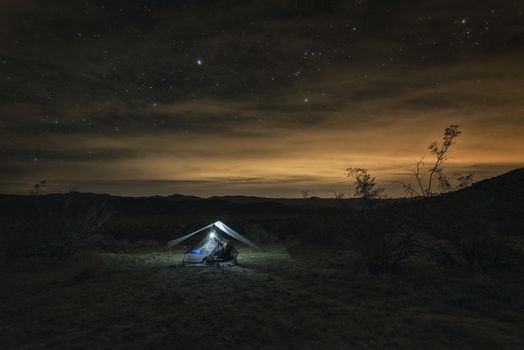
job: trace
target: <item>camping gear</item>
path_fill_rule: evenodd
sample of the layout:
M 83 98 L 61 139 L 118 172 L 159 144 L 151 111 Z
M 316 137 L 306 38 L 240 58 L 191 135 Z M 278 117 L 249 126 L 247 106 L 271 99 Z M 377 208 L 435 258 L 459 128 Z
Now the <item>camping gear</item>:
M 184 255 L 183 264 L 187 266 L 204 265 L 214 265 L 227 267 L 235 265 L 238 253 L 228 238 L 233 238 L 251 247 L 256 247 L 255 244 L 243 236 L 220 221 L 217 221 L 182 237 L 168 242 L 167 247 L 172 248 L 178 244 L 198 234 L 204 235 L 204 238 L 190 248 Z

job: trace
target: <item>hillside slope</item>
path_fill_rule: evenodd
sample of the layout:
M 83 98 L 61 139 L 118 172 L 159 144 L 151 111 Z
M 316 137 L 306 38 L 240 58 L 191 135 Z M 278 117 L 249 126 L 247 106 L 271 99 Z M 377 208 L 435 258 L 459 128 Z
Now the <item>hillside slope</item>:
M 514 236 L 524 235 L 524 168 L 519 168 L 499 176 L 480 181 L 467 188 L 454 192 L 426 199 L 420 199 L 412 202 L 402 203 L 392 208 L 387 208 L 388 215 L 406 216 L 412 218 L 430 230 L 443 232 L 447 234 L 465 232 L 473 233 L 480 232 Z

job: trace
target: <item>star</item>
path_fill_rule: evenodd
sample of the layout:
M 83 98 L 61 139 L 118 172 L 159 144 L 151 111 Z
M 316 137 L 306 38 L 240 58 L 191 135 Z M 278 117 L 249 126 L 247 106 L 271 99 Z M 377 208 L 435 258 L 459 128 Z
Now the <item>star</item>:
M 200 58 L 199 57 L 196 61 L 196 64 L 199 66 L 203 65 L 203 60 Z

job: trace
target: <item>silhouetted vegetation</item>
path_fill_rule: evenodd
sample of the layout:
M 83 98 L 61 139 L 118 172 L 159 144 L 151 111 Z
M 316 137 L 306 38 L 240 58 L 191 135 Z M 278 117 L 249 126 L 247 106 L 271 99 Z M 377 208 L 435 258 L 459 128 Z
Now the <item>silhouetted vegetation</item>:
M 354 179 L 355 197 L 362 201 L 361 205 L 351 218 L 346 217 L 350 222 L 347 226 L 351 246 L 356 252 L 356 265 L 360 266 L 369 273 L 377 275 L 393 270 L 401 263 L 412 257 L 416 252 L 417 235 L 403 223 L 398 222 L 398 218 L 386 220 L 384 216 L 373 205 L 378 200 L 387 198 L 384 188 L 378 185 L 375 178 L 364 168 L 347 168 L 347 176 Z
M 452 146 L 456 143 L 456 139 L 462 134 L 458 125 L 450 125 L 444 131 L 443 138 L 441 143 L 435 141 L 428 146 L 431 154 L 434 158 L 429 168 L 424 169 L 424 156 L 419 160 L 412 172 L 416 185 L 408 183 L 402 183 L 406 192 L 412 196 L 425 197 L 429 197 L 443 193 L 452 192 L 458 189 L 464 188 L 472 184 L 473 178 L 472 174 L 457 174 L 456 180 L 459 184 L 455 185 L 453 183 L 445 173 L 444 168 L 445 163 L 449 158 L 449 153 Z M 439 190 L 434 189 L 437 187 Z
M 446 266 L 454 268 L 464 268 L 488 273 L 492 272 L 507 271 L 524 265 L 524 253 L 514 240 L 504 237 L 479 233 L 474 235 L 456 236 L 453 241 L 441 243 L 433 247 L 430 251 L 434 259 L 439 263 Z
M 355 181 L 355 196 L 364 200 L 373 200 L 382 199 L 386 198 L 385 191 L 384 187 L 379 187 L 376 182 L 374 177 L 369 174 L 367 169 L 363 168 L 347 168 L 347 176 L 353 178 Z
M 13 217 L 5 221 L 3 235 L 5 252 L 10 255 L 36 256 L 62 256 L 76 254 L 82 249 L 96 242 L 101 239 L 99 235 L 103 226 L 107 223 L 112 214 L 112 210 L 107 203 L 76 201 L 73 197 L 69 197 L 64 201 L 45 206 L 36 201 L 28 215 Z
M 400 264 L 415 256 L 418 252 L 417 248 L 419 239 L 418 235 L 408 223 L 397 220 L 386 220 L 382 217 L 370 215 L 362 220 L 353 237 L 353 241 L 361 263 L 363 264 L 369 273 L 375 274 L 379 274 L 392 271 Z
M 302 191 L 301 189 L 301 194 L 303 199 L 307 199 L 311 197 L 312 196 L 309 190 L 307 189 L 303 189 Z
M 40 195 L 43 191 L 45 187 L 47 184 L 47 180 L 43 180 L 33 185 L 33 187 L 29 193 L 33 195 Z

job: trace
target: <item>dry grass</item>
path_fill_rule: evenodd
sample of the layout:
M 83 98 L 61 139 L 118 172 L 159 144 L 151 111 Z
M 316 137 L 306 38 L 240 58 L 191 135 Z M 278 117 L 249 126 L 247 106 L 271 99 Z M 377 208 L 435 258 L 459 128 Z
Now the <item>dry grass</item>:
M 125 254 L 93 253 L 65 260 L 46 259 L 2 262 L 0 301 L 0 343 L 3 349 L 64 348 L 72 349 L 115 348 L 130 349 L 166 347 L 171 348 L 280 348 L 445 349 L 512 349 L 524 347 L 524 290 L 522 282 L 514 275 L 495 277 L 477 274 L 452 272 L 425 265 L 414 264 L 399 272 L 378 277 L 368 277 L 355 270 L 351 263 L 350 252 L 277 247 L 260 251 L 240 249 L 239 266 L 225 269 L 211 268 L 181 267 L 182 251 L 166 252 L 145 247 Z

